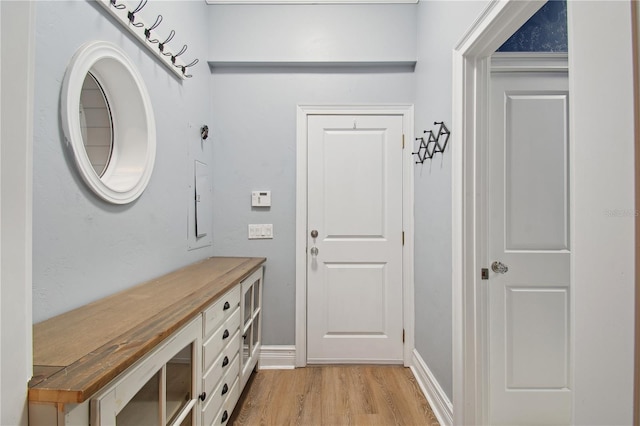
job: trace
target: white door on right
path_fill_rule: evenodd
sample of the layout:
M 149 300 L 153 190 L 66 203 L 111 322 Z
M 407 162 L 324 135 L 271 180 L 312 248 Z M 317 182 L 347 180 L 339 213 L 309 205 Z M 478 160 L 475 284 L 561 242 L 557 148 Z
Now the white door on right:
M 509 73 L 493 72 L 491 79 L 491 115 L 489 132 L 487 186 L 489 280 L 483 282 L 489 286 L 489 425 L 569 424 L 571 420 L 571 398 L 570 379 L 571 363 L 569 207 L 568 85 L 566 72 Z

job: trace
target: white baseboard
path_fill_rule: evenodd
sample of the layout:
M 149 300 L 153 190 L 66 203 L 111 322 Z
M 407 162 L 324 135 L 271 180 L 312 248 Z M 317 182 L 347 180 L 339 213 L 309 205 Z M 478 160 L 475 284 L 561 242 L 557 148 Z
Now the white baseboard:
M 419 385 L 430 405 L 441 426 L 453 426 L 453 407 L 451 402 L 426 364 L 418 352 L 414 348 L 413 353 L 411 369 Z
M 296 349 L 294 345 L 263 345 L 260 350 L 259 365 L 259 369 L 294 369 L 296 364 Z

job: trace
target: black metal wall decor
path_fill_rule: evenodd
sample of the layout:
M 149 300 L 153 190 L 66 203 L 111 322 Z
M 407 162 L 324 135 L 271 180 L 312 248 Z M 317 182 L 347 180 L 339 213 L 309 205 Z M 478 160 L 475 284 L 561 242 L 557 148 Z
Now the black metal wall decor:
M 139 14 L 146 5 L 149 0 L 140 0 L 137 6 L 132 10 L 128 10 L 126 4 L 121 0 L 97 0 L 96 3 L 101 6 L 134 36 L 138 39 L 140 43 L 154 55 L 170 70 L 177 76 L 182 79 L 190 78 L 193 76 L 187 70 L 200 62 L 197 58 L 188 63 L 182 61 L 183 57 L 181 57 L 187 50 L 187 46 L 185 43 L 181 49 L 172 49 L 166 45 L 175 37 L 175 31 L 171 29 L 168 36 L 164 39 L 156 37 L 157 29 L 163 21 L 163 16 L 159 14 L 152 25 L 147 25 L 140 19 Z
M 441 125 L 435 134 L 433 130 L 425 131 L 422 133 L 428 134 L 427 141 L 423 136 L 415 139 L 420 141 L 419 149 L 411 154 L 419 156 L 415 164 L 422 164 L 427 159 L 431 159 L 435 153 L 443 153 L 446 148 L 450 136 L 450 132 L 443 122 L 434 122 L 434 125 Z

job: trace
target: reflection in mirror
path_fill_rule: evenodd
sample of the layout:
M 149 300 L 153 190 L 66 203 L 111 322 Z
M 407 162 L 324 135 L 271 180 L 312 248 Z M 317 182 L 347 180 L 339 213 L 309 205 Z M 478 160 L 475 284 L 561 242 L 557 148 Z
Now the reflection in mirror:
M 92 73 L 87 73 L 82 86 L 79 108 L 81 133 L 83 142 L 90 162 L 97 175 L 101 177 L 104 173 L 109 163 L 113 147 L 112 119 L 107 99 L 100 85 Z

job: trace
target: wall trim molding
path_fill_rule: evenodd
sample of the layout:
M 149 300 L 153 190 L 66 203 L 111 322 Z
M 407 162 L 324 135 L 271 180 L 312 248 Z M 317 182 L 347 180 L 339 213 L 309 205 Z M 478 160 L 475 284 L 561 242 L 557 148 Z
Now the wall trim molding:
M 568 72 L 568 54 L 561 52 L 496 52 L 491 57 L 491 72 L 548 72 L 552 71 L 561 72 Z
M 412 364 L 410 368 L 418 384 L 430 405 L 441 426 L 453 426 L 453 405 L 435 377 L 416 349 L 413 349 L 413 355 Z
M 272 5 L 277 4 L 311 4 L 315 5 L 330 4 L 417 4 L 419 0 L 205 0 L 208 5 L 227 4 L 268 4 Z
M 259 369 L 263 370 L 274 369 L 294 369 L 296 364 L 296 349 L 295 345 L 262 345 L 260 350 L 259 361 Z
M 404 60 L 354 61 L 277 61 L 251 60 L 243 61 L 219 59 L 208 62 L 211 71 L 232 71 L 237 70 L 261 72 L 266 69 L 284 72 L 315 72 L 319 70 L 341 72 L 349 71 L 388 72 L 414 72 L 417 61 L 413 58 Z

